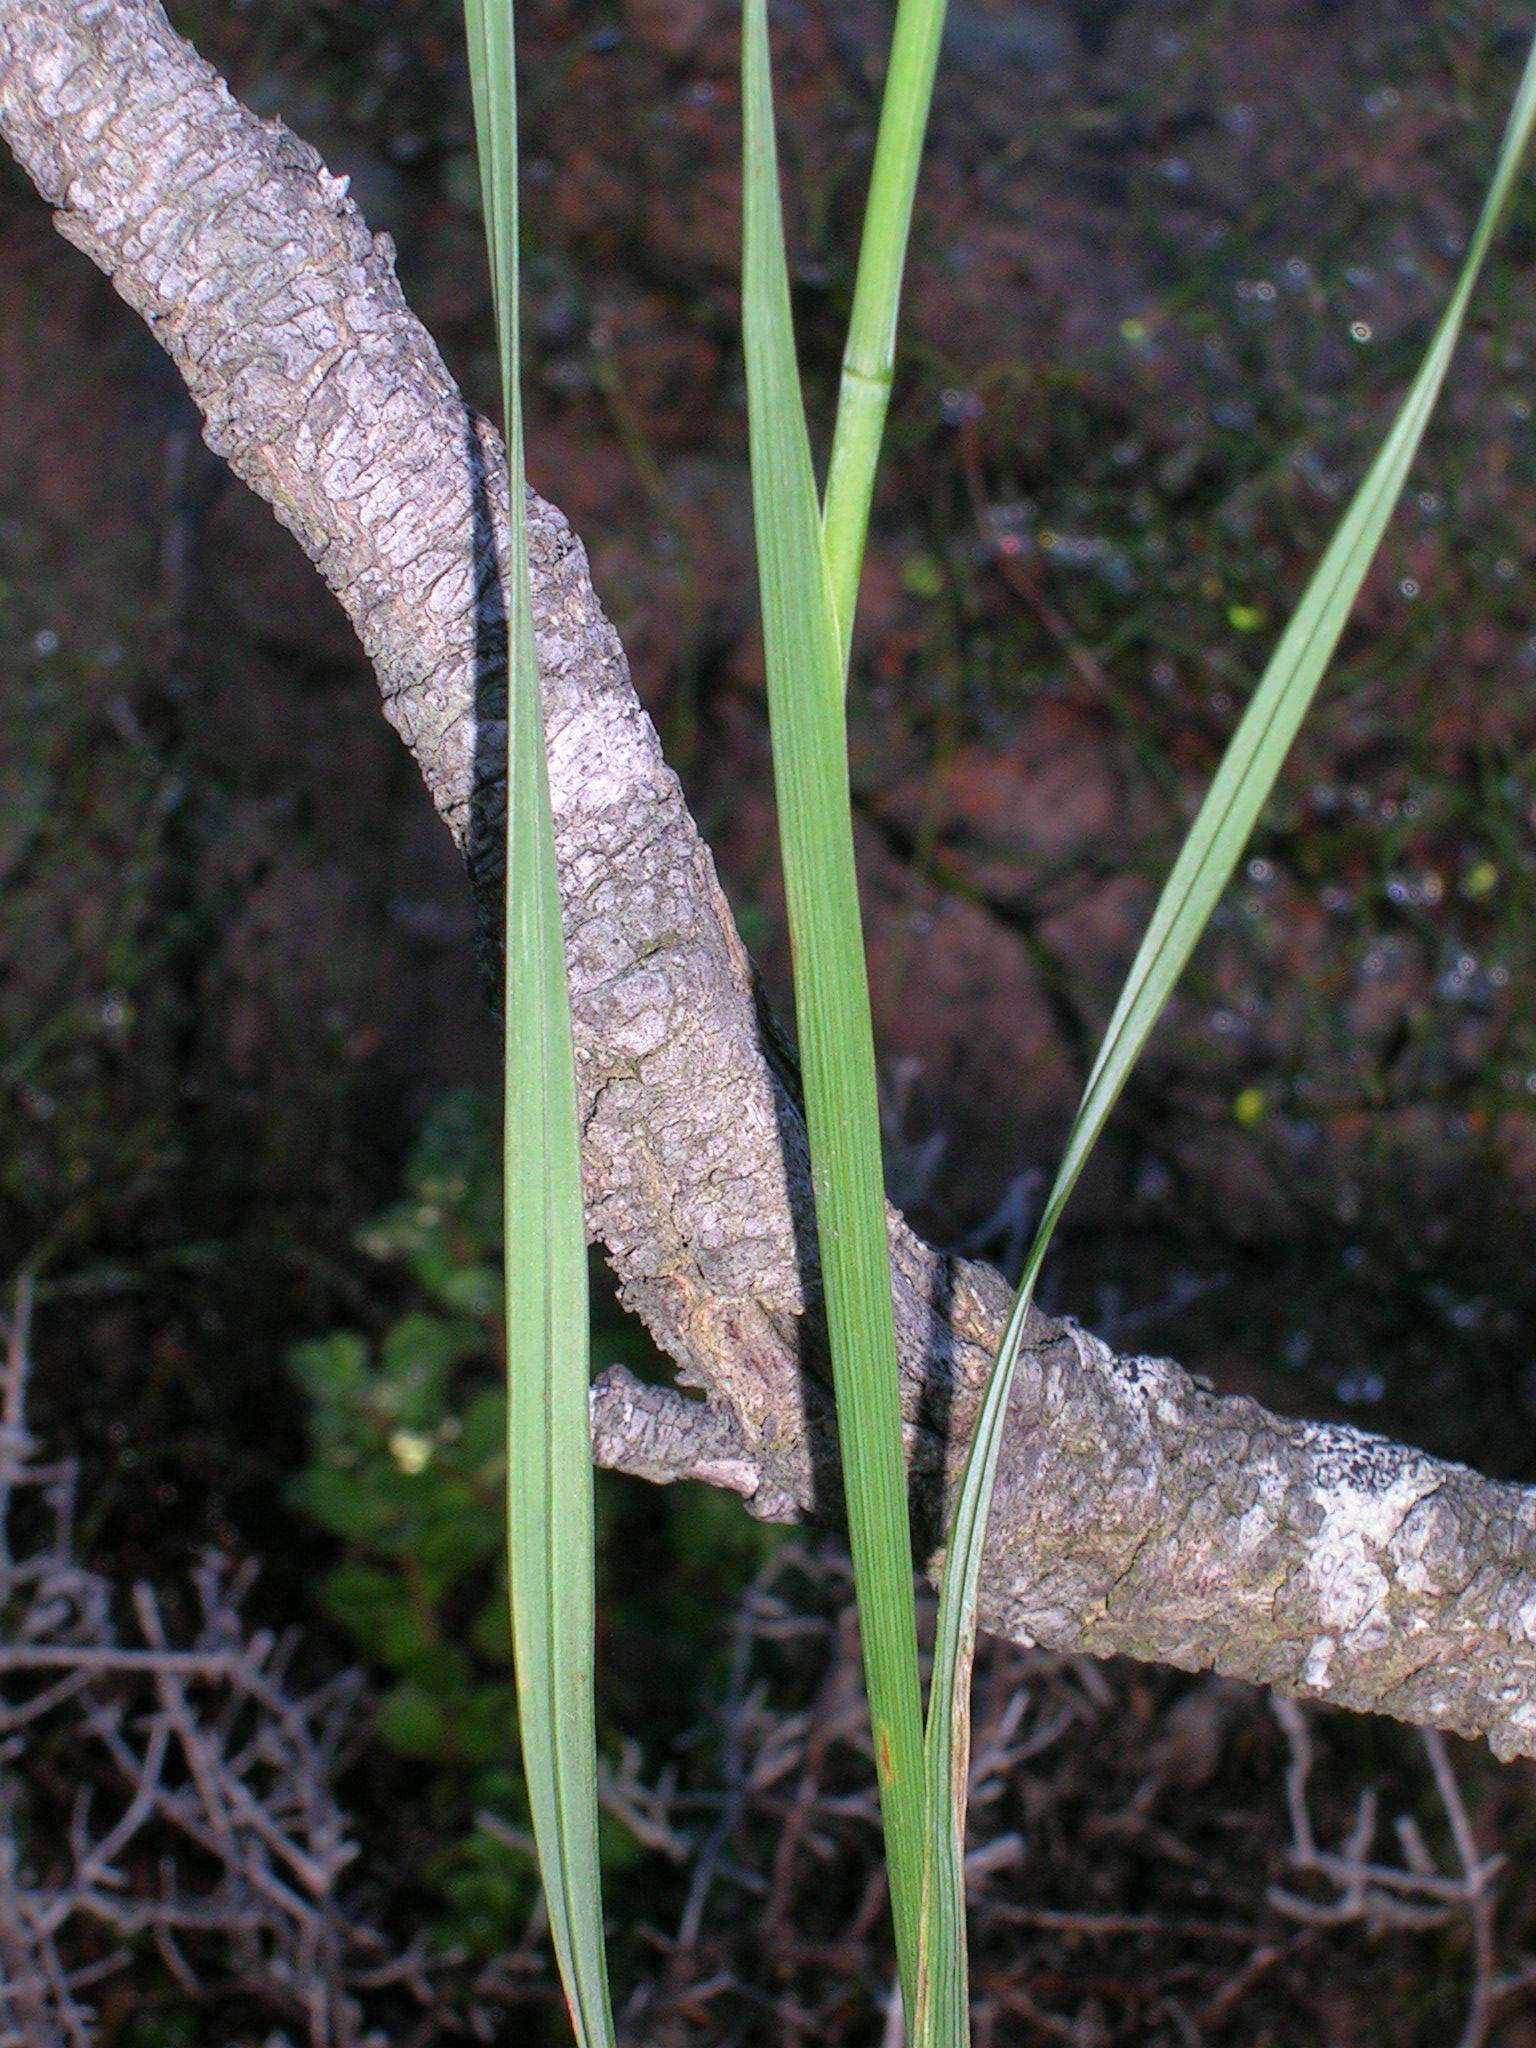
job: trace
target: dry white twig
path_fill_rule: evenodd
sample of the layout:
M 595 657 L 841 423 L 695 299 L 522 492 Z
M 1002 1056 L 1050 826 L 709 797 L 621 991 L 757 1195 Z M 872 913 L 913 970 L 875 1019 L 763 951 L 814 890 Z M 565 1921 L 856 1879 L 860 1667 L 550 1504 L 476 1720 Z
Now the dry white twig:
M 157 1595 L 143 1584 L 131 1596 L 140 1642 L 121 1640 L 111 1585 L 74 1557 L 75 1466 L 42 1460 L 26 1425 L 32 1298 L 23 1281 L 6 1336 L 0 1391 L 0 1815 L 0 2044 L 42 2048 L 91 2040 L 91 1992 L 127 1960 L 123 1949 L 99 1956 L 101 1932 L 126 1944 L 148 1935 L 174 1980 L 192 1997 L 202 1993 L 205 1960 L 302 2026 L 311 2048 L 367 2048 L 353 1981 L 387 1951 L 342 1898 L 339 1883 L 357 1852 L 331 1784 L 350 1738 L 361 1679 L 350 1672 L 305 1693 L 287 1680 L 295 1639 L 247 1628 L 240 1607 L 253 1577 L 209 1556 L 192 1577 L 201 1619 L 189 1648 L 172 1647 Z M 66 1816 L 50 1814 L 29 1765 L 45 1744 L 69 1743 L 81 1788 Z
M 1420 1731 L 1459 1867 L 1452 1873 L 1437 1868 L 1412 1814 L 1400 1815 L 1395 1830 L 1404 1855 L 1402 1865 L 1380 1862 L 1373 1855 L 1379 1827 L 1379 1802 L 1373 1786 L 1360 1791 L 1353 1824 L 1336 1852 L 1319 1847 L 1308 1800 L 1316 1756 L 1306 1712 L 1294 1702 L 1276 1694 L 1271 1709 L 1287 1740 L 1286 1794 L 1292 1837 L 1288 1861 L 1296 1875 L 1318 1879 L 1322 1896 L 1305 1896 L 1282 1884 L 1269 1887 L 1269 1902 L 1282 1916 L 1306 1927 L 1321 1928 L 1363 1924 L 1373 1935 L 1391 1930 L 1419 1932 L 1465 1920 L 1472 1945 L 1473 1981 L 1460 2048 L 1484 2048 L 1495 1999 L 1494 1883 L 1505 1859 L 1481 1856 L 1442 1737 L 1434 1730 Z

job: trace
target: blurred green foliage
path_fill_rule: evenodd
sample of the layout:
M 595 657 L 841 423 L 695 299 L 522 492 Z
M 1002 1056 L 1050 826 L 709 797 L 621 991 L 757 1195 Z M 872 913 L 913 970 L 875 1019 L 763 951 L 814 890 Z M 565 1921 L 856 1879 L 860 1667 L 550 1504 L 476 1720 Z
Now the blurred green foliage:
M 500 1836 L 473 1827 L 473 1814 L 486 1809 L 517 1832 L 527 1823 L 516 1759 L 514 1694 L 502 1550 L 506 1404 L 501 1382 L 498 1161 L 494 1118 L 480 1098 L 466 1092 L 449 1098 L 429 1123 L 408 1166 L 402 1199 L 361 1235 L 364 1250 L 409 1275 L 408 1301 L 376 1337 L 339 1329 L 293 1349 L 288 1362 L 307 1399 L 311 1453 L 291 1488 L 291 1501 L 344 1546 L 319 1588 L 321 1602 L 384 1680 L 375 1723 L 378 1740 L 397 1757 L 443 1767 L 457 1783 L 439 1784 L 433 1800 L 451 1826 L 456 1808 L 463 1834 L 431 1859 L 446 1909 L 438 1934 L 478 1950 L 504 1938 L 513 1916 L 533 1897 L 532 1861 Z
M 402 1843 L 419 1844 L 419 1874 L 439 1901 L 431 1936 L 477 1955 L 492 1953 L 534 1903 L 535 1882 L 518 1754 L 503 1542 L 506 1416 L 501 1318 L 499 1121 L 488 1098 L 468 1089 L 447 1096 L 430 1117 L 406 1168 L 401 1199 L 360 1234 L 360 1246 L 388 1276 L 379 1297 L 393 1301 L 373 1332 L 339 1328 L 292 1349 L 287 1362 L 306 1399 L 310 1456 L 290 1487 L 290 1502 L 337 1541 L 339 1555 L 318 1584 L 319 1601 L 381 1681 L 373 1731 L 384 1751 L 412 1769 Z M 696 1486 L 657 1490 L 599 1474 L 599 1718 L 637 1735 L 650 1755 L 704 1719 L 728 1619 L 773 1534 L 743 1515 L 738 1503 Z M 597 1366 L 622 1358 L 637 1373 L 656 1369 L 644 1332 L 599 1290 L 593 1326 Z M 641 1853 L 631 1834 L 605 1812 L 600 1840 L 610 1877 L 634 1866 Z

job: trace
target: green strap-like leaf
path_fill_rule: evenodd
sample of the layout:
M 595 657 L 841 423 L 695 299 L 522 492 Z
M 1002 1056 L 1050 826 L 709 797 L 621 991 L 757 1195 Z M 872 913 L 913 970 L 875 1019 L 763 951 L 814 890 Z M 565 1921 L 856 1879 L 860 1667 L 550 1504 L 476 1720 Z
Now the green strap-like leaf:
M 913 1584 L 872 1033 L 854 857 L 843 697 L 843 666 L 796 364 L 776 160 L 765 0 L 746 0 L 744 16 L 744 331 L 754 512 L 778 813 L 820 1253 L 852 1551 L 899 1954 L 906 1994 L 914 1993 L 921 1862 L 922 1748 Z
M 501 373 L 510 501 L 505 970 L 505 1232 L 509 1578 L 522 1756 L 553 1942 L 575 2033 L 582 2048 L 611 2048 L 614 2039 L 604 1953 L 597 1823 L 594 1693 L 594 1517 L 589 1422 L 589 1312 L 573 1049 L 541 698 L 532 622 L 518 369 L 518 237 L 514 44 L 511 0 L 465 0 L 466 25 Z
M 1057 1222 L 1146 1038 L 1201 934 L 1239 858 L 1325 670 L 1400 494 L 1443 381 L 1477 277 L 1527 147 L 1536 113 L 1536 50 L 1533 46 L 1506 129 L 1498 163 L 1455 290 L 1393 427 L 1343 519 L 1266 669 L 1165 885 L 1093 1066 L 992 1370 L 969 1452 L 944 1568 L 925 1753 L 925 1895 L 914 2048 L 961 2048 L 968 2035 L 964 1916 L 950 1910 L 962 1872 L 969 1737 L 969 1689 L 983 1542 L 1012 1380 L 1035 1284 Z
M 874 481 L 893 377 L 898 308 L 917 179 L 944 23 L 947 0 L 899 0 L 868 195 L 825 494 L 823 532 L 846 677 Z

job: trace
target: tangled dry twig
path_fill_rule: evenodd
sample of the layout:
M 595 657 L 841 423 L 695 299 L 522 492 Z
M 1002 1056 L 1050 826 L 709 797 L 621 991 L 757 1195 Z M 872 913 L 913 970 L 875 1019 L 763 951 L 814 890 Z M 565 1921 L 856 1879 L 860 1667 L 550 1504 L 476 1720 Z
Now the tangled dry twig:
M 1295 1876 L 1317 1880 L 1324 1895 L 1315 1898 L 1278 1883 L 1269 1888 L 1269 1902 L 1286 1918 L 1311 1928 L 1334 1928 L 1360 1923 L 1373 1935 L 1389 1930 L 1421 1932 L 1463 1921 L 1469 1929 L 1473 1968 L 1471 1994 L 1459 2048 L 1483 2048 L 1501 1986 L 1495 1978 L 1495 1882 L 1506 1861 L 1501 1855 L 1482 1857 L 1443 1738 L 1434 1730 L 1420 1732 L 1458 1868 L 1444 1872 L 1433 1858 L 1414 1813 L 1403 1811 L 1394 1820 L 1402 1863 L 1381 1862 L 1374 1857 L 1380 1820 L 1377 1790 L 1368 1784 L 1358 1795 L 1354 1819 L 1337 1851 L 1324 1850 L 1318 1842 L 1308 1802 L 1315 1757 L 1307 1715 L 1295 1702 L 1276 1696 L 1271 1707 L 1289 1745 L 1286 1796 L 1292 1838 L 1288 1861 Z
M 241 1610 L 255 1573 L 207 1556 L 192 1575 L 198 1618 L 188 1646 L 173 1647 L 160 1598 L 147 1584 L 132 1589 L 133 1638 L 119 1628 L 112 1585 L 75 1556 L 75 1464 L 44 1459 L 26 1425 L 30 1301 L 24 1285 L 9 1326 L 0 1381 L 0 1844 L 0 2041 L 38 2048 L 91 2041 L 92 2001 L 143 1941 L 151 1942 L 172 1981 L 195 1997 L 213 1981 L 299 2021 L 312 2048 L 363 2048 L 366 2039 L 354 1990 L 386 1957 L 383 1941 L 353 1919 L 339 1886 L 357 1851 L 332 1783 L 355 1732 L 359 1674 L 343 1672 L 308 1690 L 291 1677 L 298 1633 L 249 1629 Z M 67 1745 L 73 1797 L 52 1794 L 48 1757 Z
M 1533 1988 L 1529 1970 L 1497 1976 L 1494 1916 L 1502 1860 L 1479 1853 L 1463 1796 L 1439 1738 L 1428 1738 L 1429 1773 L 1413 1775 L 1414 1737 L 1396 1738 L 1409 1780 L 1396 1830 L 1401 1863 L 1373 1858 L 1383 1791 L 1323 1769 L 1309 1722 L 1291 1702 L 1217 1680 L 1151 1685 L 1133 1669 L 985 1644 L 978 1664 L 969 1869 L 977 2040 L 1194 2048 L 1226 2038 L 1303 2038 L 1332 1995 L 1320 1962 L 1325 1932 L 1338 1936 L 1343 1979 L 1373 1967 L 1441 1978 L 1447 1930 L 1469 1954 L 1471 1983 L 1462 2048 L 1482 2048 L 1495 2016 Z M 872 2010 L 887 2010 L 883 2048 L 902 2048 L 901 2012 L 888 1973 L 875 1807 L 845 1561 L 828 1549 L 791 1543 L 774 1553 L 736 1614 L 711 1770 L 684 1777 L 673 1813 L 698 1829 L 690 1883 L 660 1968 L 625 2012 L 627 2038 L 664 2048 L 769 2043 L 804 2048 L 863 2036 Z M 1319 1845 L 1343 1825 L 1338 1851 Z

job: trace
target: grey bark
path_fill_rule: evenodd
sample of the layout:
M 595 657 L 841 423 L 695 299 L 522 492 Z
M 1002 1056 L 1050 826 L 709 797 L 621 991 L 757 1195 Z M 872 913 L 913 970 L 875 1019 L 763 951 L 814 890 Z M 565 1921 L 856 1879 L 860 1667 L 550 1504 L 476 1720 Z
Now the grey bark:
M 388 239 L 375 236 L 309 146 L 243 110 L 150 0 L 5 0 L 0 9 L 0 129 L 70 240 L 103 269 L 171 355 L 205 418 L 208 442 L 296 535 L 353 620 L 396 726 L 466 857 L 485 931 L 496 930 L 501 809 L 500 562 L 506 510 L 497 436 L 470 413 L 397 286 Z M 612 1259 L 624 1294 L 701 1398 L 609 1373 L 593 1393 L 596 1456 L 657 1480 L 696 1476 L 733 1489 L 761 1516 L 837 1515 L 838 1481 L 816 1292 L 809 1176 L 790 1063 L 763 1007 L 714 871 L 593 592 L 582 548 L 558 512 L 530 493 L 535 596 L 578 1053 L 589 1225 Z M 1487 1738 L 1500 1754 L 1536 1754 L 1536 1495 L 1345 1428 L 1283 1422 L 1247 1400 L 1216 1399 L 1170 1362 L 1118 1356 L 1074 1324 L 1035 1318 L 1011 1413 L 984 1579 L 984 1621 L 1023 1641 L 1218 1671 Z M 916 1534 L 928 1565 L 1008 1296 L 998 1275 L 927 1247 L 893 1211 L 890 1226 Z

